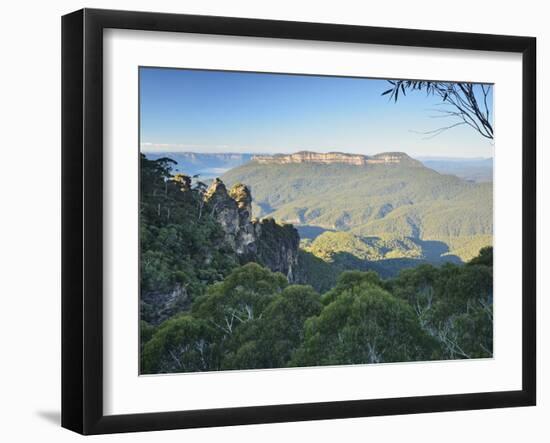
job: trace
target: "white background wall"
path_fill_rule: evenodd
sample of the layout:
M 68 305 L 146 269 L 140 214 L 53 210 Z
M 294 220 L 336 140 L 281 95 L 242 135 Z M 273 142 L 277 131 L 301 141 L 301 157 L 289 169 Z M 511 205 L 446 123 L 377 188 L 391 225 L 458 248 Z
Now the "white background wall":
M 424 0 L 366 1 L 310 2 L 294 0 L 260 1 L 232 0 L 172 1 L 165 0 L 147 1 L 142 0 L 19 2 L 13 1 L 3 3 L 0 46 L 0 244 L 1 258 L 0 289 L 0 438 L 7 442 L 30 441 L 76 441 L 84 438 L 59 427 L 60 401 L 60 16 L 82 7 L 126 9 L 356 24 L 536 36 L 538 40 L 539 227 L 549 222 L 549 180 L 543 178 L 543 168 L 550 174 L 549 155 L 543 155 L 543 138 L 550 111 L 543 112 L 544 105 L 550 104 L 549 90 L 543 86 L 543 77 L 550 74 L 550 30 L 544 2 L 532 0 L 517 2 L 485 2 L 466 0 L 451 2 Z M 449 442 L 482 441 L 515 442 L 520 441 L 547 442 L 550 438 L 550 385 L 548 381 L 550 326 L 544 321 L 550 303 L 544 298 L 550 287 L 547 267 L 550 259 L 550 236 L 539 229 L 539 366 L 538 407 L 371 418 L 120 435 L 95 437 L 94 441 L 162 442 L 167 441 L 279 442 L 284 441 L 366 441 Z

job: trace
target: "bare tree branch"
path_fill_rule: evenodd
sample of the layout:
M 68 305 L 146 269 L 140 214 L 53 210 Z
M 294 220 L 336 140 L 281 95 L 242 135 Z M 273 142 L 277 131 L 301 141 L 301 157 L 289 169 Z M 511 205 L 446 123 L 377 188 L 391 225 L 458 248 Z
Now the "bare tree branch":
M 446 114 L 439 117 L 447 117 L 459 119 L 459 122 L 431 131 L 422 132 L 414 131 L 432 138 L 452 128 L 463 125 L 468 125 L 486 139 L 494 139 L 494 132 L 491 120 L 491 113 L 487 97 L 492 93 L 492 85 L 468 83 L 440 82 L 405 80 L 389 80 L 391 88 L 383 92 L 382 95 L 388 95 L 390 100 L 397 102 L 400 95 L 406 96 L 407 91 L 425 91 L 427 96 L 437 96 L 441 98 L 441 104 L 447 106 L 451 109 L 438 111 Z
M 426 137 L 423 138 L 425 139 L 429 139 L 433 138 L 438 135 L 447 130 L 454 128 L 454 127 L 466 124 L 465 122 L 459 122 L 452 125 L 436 129 L 437 130 L 422 132 L 412 130 L 409 132 L 418 133 L 424 135 L 429 135 Z

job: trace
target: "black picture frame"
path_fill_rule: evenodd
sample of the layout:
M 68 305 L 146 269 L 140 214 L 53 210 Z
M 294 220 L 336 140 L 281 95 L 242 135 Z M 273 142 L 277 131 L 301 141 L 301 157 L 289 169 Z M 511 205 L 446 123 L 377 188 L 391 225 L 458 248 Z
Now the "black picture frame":
M 95 434 L 294 421 L 525 406 L 536 405 L 536 106 L 536 38 L 525 37 L 401 29 L 191 15 L 83 9 L 64 16 L 62 20 L 62 426 L 83 434 Z M 523 67 L 522 136 L 523 180 L 522 335 L 522 390 L 476 393 L 298 404 L 288 404 L 106 416 L 103 412 L 102 274 L 103 258 L 102 198 L 103 156 L 103 97 L 103 30 L 109 28 L 325 41 L 508 52 L 521 54 Z

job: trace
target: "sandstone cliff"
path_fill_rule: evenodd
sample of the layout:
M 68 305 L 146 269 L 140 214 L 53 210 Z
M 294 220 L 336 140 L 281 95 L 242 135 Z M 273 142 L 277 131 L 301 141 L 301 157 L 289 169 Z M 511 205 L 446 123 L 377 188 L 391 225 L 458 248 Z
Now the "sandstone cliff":
M 365 166 L 371 164 L 397 164 L 405 162 L 409 164 L 416 164 L 421 165 L 421 163 L 413 159 L 406 154 L 401 152 L 390 152 L 377 154 L 372 156 L 368 156 L 359 154 L 350 154 L 337 152 L 321 153 L 306 151 L 303 151 L 292 154 L 261 155 L 253 156 L 252 160 L 261 164 L 281 164 L 304 163 L 333 164 L 345 164 L 359 166 Z
M 142 290 L 140 299 L 141 319 L 156 326 L 176 314 L 189 309 L 198 285 L 203 285 L 212 274 L 215 282 L 223 275 L 212 263 L 221 252 L 233 265 L 237 263 L 257 262 L 273 271 L 282 273 L 291 282 L 295 282 L 297 277 L 299 238 L 297 230 L 291 225 L 279 225 L 272 219 L 257 220 L 252 218 L 252 197 L 248 186 L 237 184 L 228 190 L 220 179 L 215 179 L 203 194 L 192 188 L 191 179 L 185 174 L 176 174 L 171 180 L 165 183 L 162 195 L 165 199 L 164 207 L 154 205 L 160 209 L 155 213 L 166 217 L 173 224 L 188 225 L 191 232 L 198 232 L 191 226 L 203 223 L 218 222 L 224 234 L 212 231 L 212 241 L 197 245 L 192 252 L 188 251 L 192 242 L 182 241 L 178 236 L 176 228 L 165 232 L 165 236 L 159 244 L 169 249 L 180 249 L 180 255 L 194 254 L 192 258 L 185 258 L 183 267 L 175 270 L 180 274 L 175 282 Z M 142 256 L 142 266 L 157 266 L 159 273 L 169 271 L 170 261 L 160 262 L 158 253 L 144 261 Z M 198 276 L 193 281 L 193 275 Z
M 320 153 L 305 151 L 287 155 L 281 154 L 270 156 L 254 156 L 252 160 L 262 164 L 279 164 L 302 163 L 319 163 L 324 164 L 339 163 L 350 164 L 360 166 L 365 165 L 367 158 L 362 155 L 345 154 L 336 152 L 326 153 Z
M 206 192 L 205 200 L 216 219 L 220 224 L 225 233 L 225 239 L 235 252 L 242 263 L 253 261 L 260 263 L 275 272 L 282 272 L 290 282 L 294 281 L 298 257 L 299 237 L 297 230 L 291 225 L 279 225 L 272 219 L 257 220 L 252 218 L 252 197 L 249 189 L 245 185 L 236 184 L 229 191 L 221 180 L 215 179 Z

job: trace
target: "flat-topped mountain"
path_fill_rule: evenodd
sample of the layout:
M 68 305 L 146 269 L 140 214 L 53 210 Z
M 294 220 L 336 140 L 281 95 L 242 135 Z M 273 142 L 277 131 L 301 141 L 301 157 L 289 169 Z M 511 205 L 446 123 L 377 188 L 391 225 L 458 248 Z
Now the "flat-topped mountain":
M 338 153 L 320 154 L 309 151 L 290 155 L 256 156 L 249 162 L 226 172 L 221 178 L 229 185 L 244 183 L 252 190 L 253 199 L 252 206 L 254 217 L 272 217 L 279 222 L 295 224 L 303 233 L 305 228 L 319 232 L 342 231 L 361 237 L 375 237 L 386 240 L 408 238 L 429 247 L 438 246 L 439 255 L 454 255 L 465 261 L 475 256 L 481 247 L 491 245 L 493 230 L 492 218 L 493 198 L 491 183 L 473 183 L 452 175 L 441 174 L 403 153 L 393 152 L 368 156 Z M 433 250 L 423 252 L 423 256 L 434 255 Z
M 400 164 L 404 163 L 410 166 L 422 166 L 421 162 L 412 158 L 405 153 L 401 152 L 384 152 L 371 156 L 367 158 L 367 164 Z
M 283 164 L 306 163 L 329 164 L 345 164 L 359 166 L 365 166 L 369 164 L 393 164 L 406 163 L 410 165 L 414 165 L 421 166 L 421 163 L 413 159 L 406 154 L 401 152 L 392 152 L 382 153 L 371 156 L 356 154 L 351 154 L 338 152 L 320 153 L 308 151 L 301 151 L 293 154 L 257 155 L 252 157 L 252 161 L 262 164 Z
M 301 164 L 305 163 L 318 164 L 347 164 L 357 166 L 363 166 L 375 164 L 395 165 L 404 164 L 420 166 L 417 160 L 426 166 L 440 173 L 455 175 L 470 181 L 479 182 L 492 181 L 492 159 L 430 158 L 432 157 L 414 159 L 401 152 L 387 152 L 370 156 L 337 152 L 327 153 L 320 153 L 303 151 L 292 154 L 264 155 L 249 153 L 222 152 L 216 153 L 182 152 L 147 152 L 146 157 L 151 160 L 167 157 L 175 161 L 174 172 L 187 174 L 191 176 L 199 175 L 202 180 L 213 179 L 222 175 L 231 169 L 245 164 L 253 160 L 258 164 Z

